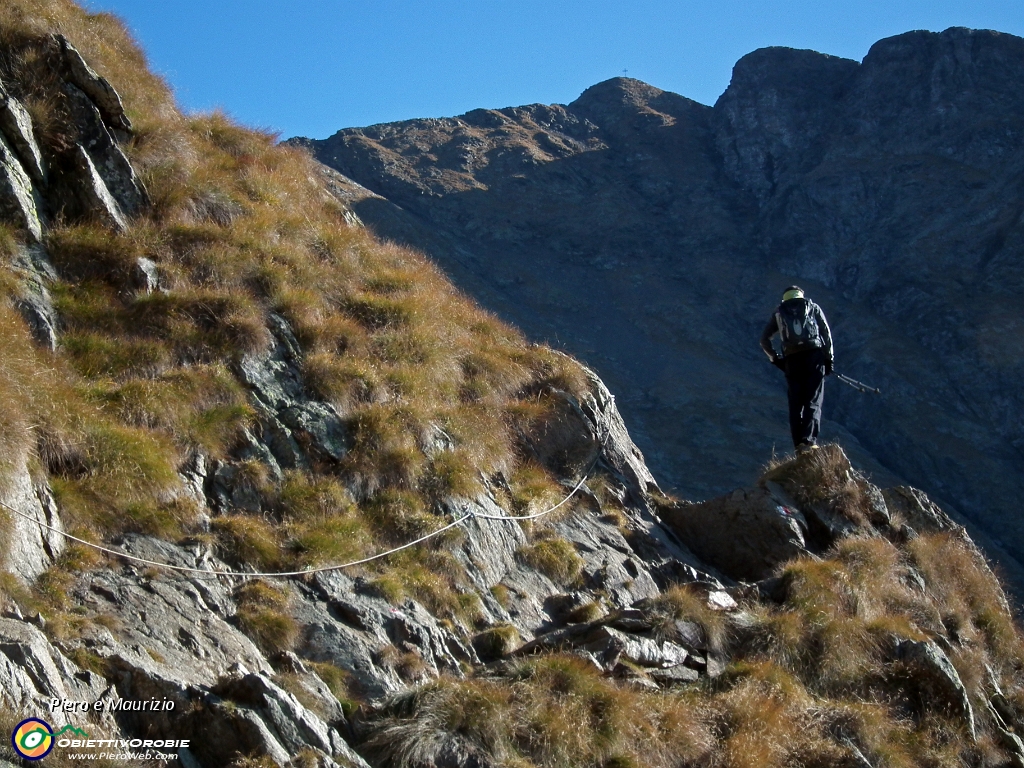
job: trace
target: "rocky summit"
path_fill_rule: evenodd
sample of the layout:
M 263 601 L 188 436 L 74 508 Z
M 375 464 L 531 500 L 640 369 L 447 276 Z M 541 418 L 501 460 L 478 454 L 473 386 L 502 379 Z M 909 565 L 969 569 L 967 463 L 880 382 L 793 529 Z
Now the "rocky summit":
M 871 440 L 853 437 L 858 417 L 878 430 L 910 429 L 898 405 L 939 408 L 1002 371 L 1008 342 L 984 337 L 939 356 L 927 329 L 947 340 L 996 320 L 958 314 L 974 269 L 1007 277 L 991 284 L 988 311 L 1011 285 L 1012 227 L 983 265 L 871 272 L 870 251 L 823 253 L 858 229 L 829 230 L 831 239 L 782 245 L 784 226 L 807 225 L 808 239 L 832 205 L 856 195 L 846 184 L 857 151 L 865 152 L 864 185 L 897 164 L 878 164 L 878 128 L 839 119 L 871 98 L 865 65 L 776 50 L 745 59 L 719 113 L 629 80 L 596 86 L 573 105 L 481 113 L 348 135 L 363 167 L 391 180 L 374 193 L 303 152 L 217 114 L 184 116 L 117 20 L 62 0 L 10 0 L 0 6 L 0 765 L 182 765 L 184 768 L 783 768 L 785 766 L 1024 766 L 1024 639 L 1000 580 L 967 529 L 926 491 L 887 481 Z M 763 294 L 785 271 L 817 270 L 815 286 L 846 328 L 848 369 L 894 389 L 881 412 L 836 397 L 849 416 L 838 440 L 795 456 L 769 448 L 779 420 L 772 372 L 755 367 Z M 573 328 L 649 353 L 639 416 L 650 441 L 666 430 L 654 473 L 614 395 L 591 367 L 534 342 L 468 299 L 419 251 L 377 238 L 362 223 L 375 217 L 457 261 L 490 302 L 521 297 L 537 329 Z M 955 455 L 927 443 L 946 433 L 950 446 L 990 438 L 956 431 L 981 422 L 996 402 L 950 411 L 944 434 L 924 421 L 892 449 L 908 477 L 916 466 L 938 471 Z M 664 491 L 657 478 L 689 444 L 692 480 L 727 490 L 690 501 Z M 921 173 L 968 175 L 969 165 L 936 158 L 947 146 L 920 125 Z M 984 63 L 999 39 L 949 32 L 955 62 Z M 936 355 L 949 368 L 944 390 L 894 385 Z M 975 476 L 979 500 L 1005 492 L 1015 477 Z M 678 421 L 657 417 L 658 397 L 680 397 Z M 919 181 L 885 215 L 909 215 Z M 950 151 L 985 159 L 970 136 Z M 655 342 L 681 344 L 671 361 Z M 992 179 L 1013 165 L 988 160 Z
M 1020 587 L 1024 529 L 1019 513 L 1024 484 L 1021 330 L 1024 326 L 1021 126 L 1024 41 L 1009 34 L 954 28 L 941 33 L 913 32 L 879 41 L 860 63 L 807 50 L 766 47 L 738 61 L 728 88 L 712 108 L 624 77 L 594 85 L 569 105 L 534 105 L 344 130 L 325 140 L 300 140 L 321 162 L 365 188 L 335 182 L 358 216 L 381 235 L 423 249 L 479 301 L 527 331 L 587 360 L 607 381 L 659 481 L 690 498 L 704 498 L 743 483 L 771 453 L 789 450 L 783 381 L 757 348 L 758 335 L 787 285 L 798 283 L 825 309 L 835 335 L 837 370 L 881 389 L 881 396 L 863 394 L 830 380 L 825 399 L 825 436 L 840 440 L 877 478 L 924 487 L 969 525 Z

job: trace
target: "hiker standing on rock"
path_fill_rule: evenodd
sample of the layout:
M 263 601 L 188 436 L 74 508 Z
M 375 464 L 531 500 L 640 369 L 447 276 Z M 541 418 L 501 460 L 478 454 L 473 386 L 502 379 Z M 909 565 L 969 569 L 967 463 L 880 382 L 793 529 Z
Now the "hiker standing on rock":
M 833 345 L 830 330 L 823 312 L 815 303 L 804 297 L 803 289 L 791 285 L 784 293 L 782 301 L 762 333 L 760 344 L 772 363 L 785 372 L 788 386 L 789 417 L 793 442 L 798 453 L 815 448 L 820 426 L 825 377 L 831 374 L 833 369 Z M 781 339 L 781 355 L 773 348 L 772 337 L 778 333 Z

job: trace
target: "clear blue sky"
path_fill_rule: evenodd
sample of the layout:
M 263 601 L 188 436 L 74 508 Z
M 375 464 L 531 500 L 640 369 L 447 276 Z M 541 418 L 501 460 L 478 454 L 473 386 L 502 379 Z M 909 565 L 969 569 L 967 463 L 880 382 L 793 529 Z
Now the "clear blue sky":
M 341 128 L 412 118 L 456 115 L 478 107 L 497 108 L 532 103 L 568 103 L 589 86 L 622 73 L 711 105 L 729 83 L 732 66 L 740 56 L 762 46 L 778 45 L 812 49 L 860 60 L 875 40 L 912 29 L 942 30 L 952 25 L 994 29 L 1024 36 L 1024 1 L 1015 0 L 635 0 L 629 2 L 558 0 L 85 0 L 90 11 L 112 11 L 125 20 L 150 57 L 151 66 L 171 83 L 181 106 L 191 112 L 221 108 L 245 124 L 276 130 L 285 138 L 298 134 L 321 139 Z

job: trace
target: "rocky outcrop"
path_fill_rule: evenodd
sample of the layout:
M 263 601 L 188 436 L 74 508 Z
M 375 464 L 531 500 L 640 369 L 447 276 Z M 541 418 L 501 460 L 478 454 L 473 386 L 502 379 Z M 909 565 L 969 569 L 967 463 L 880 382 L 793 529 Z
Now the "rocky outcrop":
M 132 126 L 119 95 L 110 83 L 92 69 L 73 45 L 62 35 L 57 34 L 55 39 L 60 51 L 65 69 L 65 75 L 68 82 L 84 92 L 102 113 L 105 120 L 112 128 L 131 133 Z
M 105 123 L 98 107 L 84 92 L 74 85 L 65 84 L 63 91 L 70 109 L 70 113 L 78 132 L 79 145 L 95 166 L 97 173 L 122 215 L 130 216 L 136 214 L 148 205 L 148 196 L 140 179 Z
M 77 145 L 71 163 L 72 172 L 64 180 L 65 188 L 71 194 L 60 201 L 75 210 L 88 212 L 94 217 L 113 230 L 120 232 L 127 229 L 127 222 L 124 214 L 99 172 L 91 156 L 82 145 Z
M 54 698 L 65 700 L 95 702 L 108 694 L 109 684 L 103 677 L 87 670 L 83 670 L 63 655 L 40 630 L 27 622 L 9 618 L 0 618 L 0 687 L 5 705 L 21 712 L 47 713 L 47 720 L 54 725 L 61 726 L 69 724 L 68 714 L 62 711 L 50 712 L 49 701 Z
M 835 332 L 838 370 L 881 387 L 882 397 L 868 396 L 829 380 L 824 437 L 842 439 L 858 464 L 885 484 L 922 487 L 969 530 L 1020 585 L 1024 575 L 1014 553 L 1024 550 L 1024 529 L 1016 512 L 1024 487 L 1021 458 L 1020 339 L 1022 280 L 1020 93 L 1015 84 L 1024 74 L 1024 40 L 997 32 L 951 29 L 941 33 L 917 31 L 878 42 L 861 62 L 780 47 L 755 51 L 737 62 L 730 86 L 712 108 L 623 77 L 596 85 L 568 105 L 534 105 L 341 131 L 324 141 L 302 140 L 318 159 L 354 181 L 336 184 L 361 220 L 384 236 L 419 247 L 436 259 L 462 288 L 538 340 L 551 340 L 587 361 L 617 394 L 633 436 L 662 485 L 690 498 L 706 499 L 744 486 L 766 457 L 789 446 L 783 380 L 757 349 L 757 337 L 784 287 L 798 282 L 825 308 Z
M 753 620 L 734 597 L 751 601 L 771 587 L 738 585 L 734 581 L 760 579 L 788 558 L 827 544 L 805 536 L 808 514 L 841 511 L 850 497 L 861 505 L 858 525 L 835 530 L 830 546 L 846 535 L 905 537 L 878 508 L 883 495 L 855 474 L 838 447 L 813 453 L 776 467 L 753 489 L 701 505 L 655 503 L 635 481 L 647 475 L 644 461 L 621 425 L 614 403 L 596 379 L 588 396 L 563 401 L 579 419 L 577 451 L 591 450 L 596 434 L 605 434 L 588 468 L 613 490 L 614 514 L 583 483 L 575 510 L 549 523 L 541 542 L 558 539 L 579 562 L 570 584 L 522 555 L 535 542 L 489 492 L 474 499 L 449 498 L 445 513 L 467 517 L 462 535 L 448 546 L 480 603 L 474 626 L 439 619 L 416 600 L 389 601 L 365 572 L 329 571 L 277 583 L 285 613 L 276 619 L 295 626 L 284 649 L 267 644 L 243 616 L 240 599 L 247 577 L 230 574 L 201 539 L 177 544 L 130 534 L 113 543 L 122 551 L 145 561 L 196 570 L 182 573 L 126 561 L 75 574 L 68 596 L 82 625 L 72 636 L 50 639 L 38 629 L 47 620 L 10 608 L 0 623 L 0 689 L 6 706 L 40 712 L 52 698 L 109 703 L 104 710 L 50 718 L 121 738 L 159 737 L 191 740 L 178 754 L 183 763 L 213 768 L 248 754 L 284 766 L 299 752 L 316 756 L 323 764 L 364 765 L 359 725 L 351 723 L 331 682 L 367 702 L 381 702 L 440 676 L 461 677 L 471 668 L 496 676 L 513 673 L 518 660 L 539 653 L 571 653 L 584 659 L 600 674 L 640 689 L 670 689 L 721 676 L 730 662 L 729 631 L 749 632 Z M 906 640 L 896 645 L 907 692 L 976 728 L 970 693 L 940 645 Z M 184 470 L 195 491 L 216 514 L 215 487 L 198 455 Z M 16 532 L 13 550 L 36 552 L 35 570 L 53 560 L 38 530 Z M 292 378 L 289 365 L 283 363 L 267 380 L 254 377 L 254 401 Z M 824 472 L 822 493 L 794 500 L 795 479 Z M 693 614 L 680 614 L 664 600 L 667 588 L 686 590 Z M 920 492 L 900 488 L 884 498 L 908 497 L 938 518 L 942 513 Z M 24 484 L 8 501 L 26 506 L 15 495 L 44 499 L 43 489 Z M 123 702 L 171 702 L 161 711 L 139 712 Z M 215 471 L 212 476 L 230 491 L 230 479 Z M 264 444 L 261 461 L 277 461 Z M 793 505 L 779 523 L 781 501 Z
M 56 276 L 42 244 L 51 217 L 94 220 L 118 232 L 127 229 L 129 219 L 149 206 L 148 192 L 120 145 L 130 138 L 131 125 L 119 96 L 107 80 L 96 74 L 64 36 L 58 36 L 49 43 L 59 54 L 64 75 L 61 91 L 52 95 L 68 115 L 64 141 L 40 143 L 27 108 L 0 82 L 0 220 L 13 225 L 21 236 L 13 266 L 23 279 L 19 306 L 39 344 L 55 349 L 58 327 L 47 287 Z
M 16 153 L 23 168 L 32 181 L 41 185 L 47 182 L 48 171 L 42 153 L 34 135 L 31 118 L 25 107 L 7 91 L 2 82 L 0 82 L 0 131 Z
M 351 734 L 340 704 L 320 674 L 332 669 L 354 695 L 374 702 L 441 675 L 459 676 L 482 663 L 468 627 L 440 620 L 414 599 L 391 603 L 365 574 L 329 571 L 282 583 L 287 617 L 297 627 L 290 651 L 276 652 L 250 637 L 236 597 L 246 577 L 216 574 L 230 569 L 200 540 L 176 545 L 147 536 L 126 535 L 112 544 L 143 562 L 112 563 L 76 575 L 67 596 L 83 617 L 76 633 L 57 642 L 43 638 L 35 624 L 47 621 L 10 608 L 11 625 L 0 623 L 0 653 L 6 654 L 5 702 L 24 711 L 51 699 L 173 702 L 164 712 L 77 715 L 76 724 L 120 736 L 151 735 L 192 740 L 179 759 L 203 766 L 225 765 L 240 754 L 262 755 L 282 766 L 302 750 L 342 764 L 363 765 L 348 743 Z M 611 619 L 592 624 L 578 646 L 615 675 L 629 675 L 632 663 L 651 669 L 641 685 L 678 685 L 719 669 L 694 627 L 674 640 L 655 639 L 650 622 L 629 613 L 634 605 L 655 599 L 668 584 L 693 581 L 721 590 L 713 574 L 659 521 L 648 500 L 657 488 L 605 385 L 589 373 L 590 390 L 577 399 L 557 389 L 549 392 L 569 420 L 556 448 L 534 435 L 535 455 L 565 477 L 566 495 L 581 481 L 577 511 L 552 522 L 548 530 L 579 563 L 569 583 L 523 556 L 532 539 L 499 503 L 498 485 L 476 498 L 448 498 L 439 511 L 468 519 L 451 552 L 479 599 L 478 623 L 486 627 L 510 627 L 511 645 L 488 646 L 490 657 L 503 657 L 521 643 L 551 644 L 573 616 L 569 603 L 606 613 Z M 240 358 L 239 377 L 248 387 L 260 423 L 228 459 L 212 462 L 196 452 L 181 469 L 182 486 L 208 514 L 261 512 L 262 497 L 243 482 L 239 468 L 244 461 L 262 462 L 273 480 L 291 468 L 329 465 L 344 457 L 348 440 L 342 416 L 330 406 L 310 399 L 301 378 L 301 350 L 286 321 L 274 315 L 268 349 Z M 53 564 L 62 540 L 19 516 L 12 521 L 7 567 L 28 581 Z M 48 492 L 21 471 L 4 501 L 56 527 L 61 525 Z M 608 516 L 585 482 L 600 474 L 622 509 Z M 423 447 L 427 452 L 451 449 L 442 429 Z M 145 563 L 160 563 L 197 572 L 162 571 Z
M 52 529 L 63 530 L 56 503 L 48 487 L 44 483 L 33 481 L 26 464 L 22 462 L 17 465 L 5 480 L 0 497 L 0 516 L 4 521 L 4 539 L 6 543 L 3 554 L 2 569 L 16 575 L 26 583 L 30 583 L 53 564 L 66 545 L 66 540 Z

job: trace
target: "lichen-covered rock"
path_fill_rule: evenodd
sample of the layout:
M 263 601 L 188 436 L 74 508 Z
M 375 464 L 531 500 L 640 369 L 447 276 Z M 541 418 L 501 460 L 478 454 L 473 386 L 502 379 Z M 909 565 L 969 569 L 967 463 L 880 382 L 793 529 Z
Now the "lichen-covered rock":
M 96 105 L 84 92 L 74 85 L 65 84 L 63 88 L 78 135 L 79 143 L 88 153 L 105 185 L 123 213 L 129 216 L 136 214 L 149 204 L 148 193 L 133 167 L 108 130 Z
M 72 152 L 70 168 L 72 172 L 64 181 L 62 193 L 56 198 L 77 207 L 73 209 L 95 218 L 118 233 L 128 228 L 125 216 L 118 203 L 111 193 L 89 154 L 82 145 L 76 145 Z
M 34 243 L 42 239 L 42 223 L 31 180 L 13 149 L 4 136 L 0 134 L 0 219 L 12 223 L 24 232 Z

